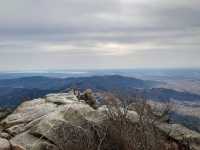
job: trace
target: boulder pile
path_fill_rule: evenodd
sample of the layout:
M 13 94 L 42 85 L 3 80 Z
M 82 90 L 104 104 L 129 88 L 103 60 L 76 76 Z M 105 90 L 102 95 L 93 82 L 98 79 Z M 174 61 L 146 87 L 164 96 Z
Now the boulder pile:
M 96 132 L 98 127 L 104 123 L 107 118 L 106 109 L 105 105 L 95 109 L 88 105 L 85 101 L 76 99 L 78 98 L 72 92 L 67 93 L 49 94 L 44 98 L 36 99 L 22 103 L 15 111 L 0 122 L 0 150 L 78 150 L 91 149 L 96 144 L 97 136 L 104 136 Z M 162 124 L 157 127 L 165 133 L 167 133 L 173 130 L 172 134 L 169 134 L 172 139 L 177 142 L 181 141 L 183 138 L 187 139 L 189 138 L 192 142 L 192 148 L 195 150 L 199 150 L 200 140 L 200 134 L 185 128 L 179 125 Z M 137 120 L 137 113 L 133 111 L 129 111 L 128 114 L 129 118 L 134 122 L 138 121 Z M 99 143 L 102 141 L 98 141 Z

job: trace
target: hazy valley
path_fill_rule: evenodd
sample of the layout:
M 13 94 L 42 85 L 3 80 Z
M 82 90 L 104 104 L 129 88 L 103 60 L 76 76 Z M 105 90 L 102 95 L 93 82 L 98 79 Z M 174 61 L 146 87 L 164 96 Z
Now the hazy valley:
M 188 73 L 190 71 L 184 71 L 177 73 L 172 71 L 160 70 L 162 71 L 154 70 L 127 70 L 107 70 L 105 71 L 85 71 L 85 74 L 83 71 L 79 71 L 67 73 L 27 73 L 15 73 L 1 74 L 0 87 L 1 90 L 0 95 L 0 105 L 3 107 L 15 107 L 24 101 L 33 99 L 34 98 L 42 97 L 49 93 L 55 93 L 65 91 L 71 88 L 76 88 L 82 91 L 87 89 L 91 89 L 95 92 L 114 92 L 119 91 L 125 95 L 134 96 L 136 95 L 143 96 L 148 100 L 158 104 L 161 103 L 172 102 L 174 105 L 174 109 L 173 120 L 181 123 L 198 131 L 200 131 L 199 127 L 200 121 L 200 96 L 198 90 L 200 88 L 199 79 L 199 72 L 197 69 L 194 74 L 194 70 Z

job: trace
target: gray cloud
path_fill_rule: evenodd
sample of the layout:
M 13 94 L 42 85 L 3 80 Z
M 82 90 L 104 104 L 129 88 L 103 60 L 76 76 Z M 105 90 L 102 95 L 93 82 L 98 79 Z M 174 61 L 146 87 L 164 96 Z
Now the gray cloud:
M 46 68 L 50 69 L 61 68 L 88 68 L 145 67 L 200 67 L 200 60 L 195 56 L 200 56 L 200 9 L 198 8 L 200 2 L 196 0 L 170 0 L 166 1 L 152 0 L 96 0 L 61 0 L 57 1 L 53 0 L 9 0 L 5 1 L 0 1 L 0 70 L 8 69 L 39 68 Z M 57 63 L 51 63 L 54 58 Z M 35 63 L 35 59 L 40 60 Z

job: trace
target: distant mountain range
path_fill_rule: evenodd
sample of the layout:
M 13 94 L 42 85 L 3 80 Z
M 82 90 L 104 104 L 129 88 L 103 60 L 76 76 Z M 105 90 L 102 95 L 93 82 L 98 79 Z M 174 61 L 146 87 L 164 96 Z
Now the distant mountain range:
M 188 93 L 189 92 L 179 92 L 174 90 L 162 88 L 155 88 L 162 83 L 148 80 L 142 80 L 134 78 L 121 76 L 117 75 L 113 75 L 111 76 L 98 76 L 88 77 L 66 78 L 53 78 L 37 76 L 38 77 L 29 77 L 10 79 L 4 79 L 0 80 L 0 106 L 15 106 L 19 104 L 23 101 L 27 99 L 31 99 L 44 96 L 49 93 L 57 92 L 62 91 L 69 88 L 77 88 L 82 91 L 89 88 L 95 91 L 112 91 L 116 90 L 124 93 L 130 95 L 137 95 L 139 94 L 144 96 L 149 99 L 161 101 L 167 101 L 173 99 L 183 101 L 200 101 L 200 95 Z
M 112 75 L 114 76 L 99 76 L 70 78 L 52 78 L 39 76 L 29 77 L 20 78 L 12 79 L 8 79 L 0 80 L 0 87 L 24 88 L 29 89 L 37 88 L 38 89 L 54 89 L 59 90 L 57 89 L 67 88 L 71 86 L 76 86 L 80 88 L 90 88 L 99 90 L 100 89 L 104 90 L 111 89 L 117 86 L 127 88 L 125 87 L 144 88 L 149 88 L 153 87 L 158 84 L 159 84 L 159 82 L 144 80 L 129 77 L 125 77 L 117 75 Z
M 35 98 L 42 97 L 49 93 L 56 92 L 56 90 L 50 90 L 34 89 L 17 88 L 7 87 L 0 87 L 0 106 L 3 107 L 14 107 L 18 105 L 24 101 L 31 100 Z

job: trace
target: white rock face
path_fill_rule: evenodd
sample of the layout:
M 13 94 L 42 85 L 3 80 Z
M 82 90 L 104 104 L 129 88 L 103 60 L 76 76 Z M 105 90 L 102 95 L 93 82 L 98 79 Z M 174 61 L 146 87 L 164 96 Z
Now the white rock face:
M 21 105 L 10 115 L 5 119 L 2 122 L 3 126 L 9 127 L 12 126 L 21 124 L 25 124 L 29 123 L 29 122 L 34 120 L 56 110 L 57 109 L 57 105 L 52 103 L 46 103 L 45 99 L 36 99 L 36 100 L 25 102 Z
M 18 107 L 14 112 L 1 121 L 1 125 L 7 133 L 3 133 L 14 136 L 10 140 L 13 146 L 13 150 L 15 148 L 23 147 L 24 149 L 37 150 L 41 150 L 45 149 L 50 150 L 58 150 L 54 143 L 57 139 L 53 139 L 58 136 L 54 132 L 54 126 L 59 128 L 64 125 L 62 123 L 66 124 L 66 126 L 71 125 L 76 126 L 80 126 L 84 123 L 87 123 L 87 119 L 83 118 L 86 116 L 91 119 L 90 114 L 91 113 L 96 111 L 88 105 L 83 102 L 78 101 L 77 97 L 71 93 L 60 93 L 56 94 L 48 94 L 45 98 L 41 98 L 30 101 L 25 102 Z M 0 141 L 5 144 L 0 145 L 0 150 L 2 146 L 6 145 L 7 139 Z M 47 141 L 42 138 L 40 139 L 41 136 L 49 140 Z M 61 130 L 57 130 L 59 134 L 59 131 L 61 134 Z M 52 143 L 48 142 L 51 141 L 52 139 Z
M 49 102 L 57 104 L 66 104 L 75 103 L 73 102 L 78 101 L 77 97 L 74 95 L 70 93 L 60 93 L 58 94 L 48 94 L 46 97 L 46 102 Z

